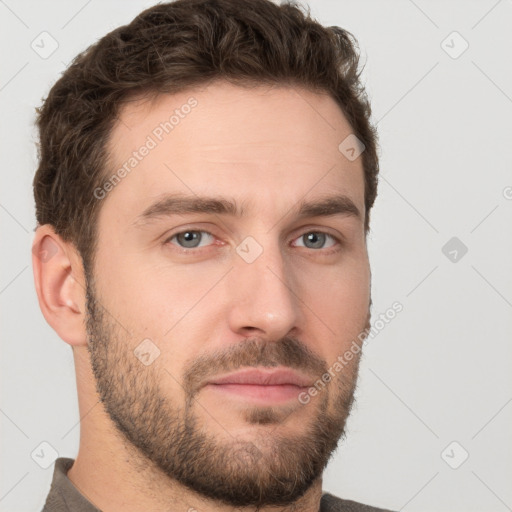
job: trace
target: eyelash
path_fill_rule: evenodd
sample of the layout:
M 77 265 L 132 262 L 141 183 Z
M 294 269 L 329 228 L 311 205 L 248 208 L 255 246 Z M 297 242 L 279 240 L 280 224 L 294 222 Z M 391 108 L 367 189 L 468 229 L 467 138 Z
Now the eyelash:
M 309 230 L 304 232 L 293 240 L 299 239 L 308 234 L 314 233 L 315 234 L 323 234 L 332 239 L 335 243 L 333 246 L 325 248 L 316 249 L 303 246 L 306 249 L 326 255 L 339 251 L 344 242 L 341 237 L 337 237 L 327 232 L 319 230 Z M 207 234 L 214 238 L 216 237 L 208 231 L 199 229 L 187 229 L 175 233 L 169 237 L 164 242 L 164 246 L 170 243 L 175 246 L 177 250 L 183 253 L 197 252 L 201 252 L 201 249 L 205 249 L 210 246 L 216 244 L 208 244 L 208 246 L 187 248 L 171 243 L 172 240 L 179 235 L 189 232 Z

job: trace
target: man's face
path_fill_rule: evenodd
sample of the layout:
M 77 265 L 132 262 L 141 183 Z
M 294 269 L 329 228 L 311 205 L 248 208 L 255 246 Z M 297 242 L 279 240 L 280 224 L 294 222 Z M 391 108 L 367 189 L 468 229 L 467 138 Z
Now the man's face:
M 337 147 L 352 131 L 333 99 L 300 89 L 259 87 L 248 90 L 220 82 L 203 89 L 162 96 L 154 103 L 135 101 L 123 109 L 110 141 L 111 161 L 108 177 L 127 162 L 130 172 L 103 199 L 98 226 L 98 251 L 88 290 L 88 317 L 89 349 L 100 396 L 116 427 L 139 452 L 168 476 L 206 496 L 237 506 L 289 503 L 296 500 L 319 478 L 342 433 L 353 398 L 360 353 L 348 361 L 341 358 L 369 322 L 370 274 L 364 232 L 364 181 L 361 158 L 349 162 Z M 165 131 L 162 126 L 178 108 L 179 121 Z M 193 108 L 182 108 L 192 96 L 195 100 Z M 329 370 L 331 379 L 321 378 Z M 198 209 L 199 200 L 208 202 Z

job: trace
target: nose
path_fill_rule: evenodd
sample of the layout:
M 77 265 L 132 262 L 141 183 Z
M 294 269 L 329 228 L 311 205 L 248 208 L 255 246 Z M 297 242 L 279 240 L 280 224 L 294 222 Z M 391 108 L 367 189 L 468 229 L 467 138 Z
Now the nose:
M 300 296 L 290 267 L 277 244 L 267 244 L 263 247 L 263 252 L 253 261 L 247 260 L 240 256 L 241 252 L 235 256 L 235 267 L 229 274 L 229 281 L 227 285 L 229 296 L 229 309 L 228 318 L 230 329 L 237 334 L 247 336 L 259 336 L 273 340 L 277 340 L 284 336 L 296 334 L 292 331 L 300 331 L 302 318 Z

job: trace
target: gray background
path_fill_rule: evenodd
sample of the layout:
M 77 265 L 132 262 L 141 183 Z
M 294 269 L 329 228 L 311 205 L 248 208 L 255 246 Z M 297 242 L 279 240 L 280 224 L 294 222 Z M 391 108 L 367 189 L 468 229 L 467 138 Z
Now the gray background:
M 348 424 L 348 435 L 325 474 L 324 489 L 344 497 L 404 511 L 512 511 L 512 371 L 512 274 L 511 269 L 512 143 L 512 4 L 511 0 L 453 1 L 355 1 L 311 0 L 312 13 L 324 24 L 345 27 L 358 38 L 366 66 L 364 75 L 380 135 L 382 172 L 369 241 L 373 278 L 374 320 L 397 300 L 405 309 L 366 345 L 355 409 Z M 0 487 L 1 511 L 39 511 L 47 494 L 54 466 L 43 469 L 30 456 L 45 441 L 61 456 L 76 457 L 79 438 L 79 421 L 72 351 L 46 323 L 38 307 L 33 282 L 30 251 L 35 223 L 31 184 L 36 164 L 34 110 L 66 65 L 81 50 L 112 29 L 127 22 L 154 2 L 85 0 L 40 2 L 0 0 L 1 67 L 0 74 L 2 181 L 0 204 L 2 258 L 0 285 L 2 347 L 0 416 L 2 476 Z M 59 45 L 52 55 L 39 55 L 56 44 L 42 32 L 46 30 Z M 455 245 L 442 249 L 453 236 Z M 469 249 L 463 256 L 461 242 Z

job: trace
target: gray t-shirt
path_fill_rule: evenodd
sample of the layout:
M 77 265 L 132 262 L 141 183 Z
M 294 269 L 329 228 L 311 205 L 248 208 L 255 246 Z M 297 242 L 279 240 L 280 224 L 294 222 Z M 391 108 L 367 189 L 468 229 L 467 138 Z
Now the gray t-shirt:
M 56 459 L 51 487 L 42 512 L 101 512 L 101 510 L 94 506 L 74 485 L 67 476 L 68 471 L 74 463 L 74 459 L 62 457 Z M 319 512 L 391 512 L 391 511 L 357 503 L 353 501 L 340 499 L 328 493 L 324 493 L 321 500 L 321 504 Z

